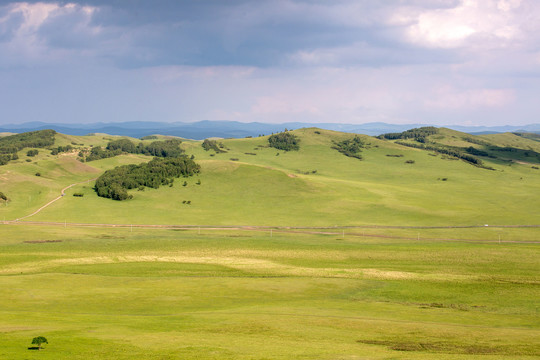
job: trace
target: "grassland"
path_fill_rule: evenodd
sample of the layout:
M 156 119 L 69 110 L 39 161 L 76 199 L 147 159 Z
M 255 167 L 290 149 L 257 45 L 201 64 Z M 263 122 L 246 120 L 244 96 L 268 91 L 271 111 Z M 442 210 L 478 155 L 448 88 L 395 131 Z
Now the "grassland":
M 467 359 L 479 354 L 484 359 L 534 359 L 540 351 L 538 320 L 538 244 L 531 244 L 386 239 L 348 234 L 310 234 L 274 232 L 189 230 L 99 229 L 4 225 L 0 242 L 0 287 L 4 290 L 0 302 L 0 357 L 8 359 L 98 359 L 102 358 L 189 359 L 427 359 Z M 38 335 L 46 336 L 50 344 L 39 353 L 26 350 L 31 339 Z M 487 237 L 477 233 L 468 237 Z
M 186 140 L 181 146 L 203 166 L 199 177 L 175 180 L 174 186 L 132 192 L 134 199 L 122 202 L 96 197 L 91 182 L 74 186 L 59 200 L 36 215 L 15 223 L 0 223 L 0 359 L 471 359 L 536 359 L 540 353 L 539 277 L 540 227 L 502 227 L 497 225 L 538 225 L 540 181 L 537 141 L 510 134 L 480 138 L 498 148 L 520 146 L 520 151 L 500 151 L 499 157 L 482 159 L 496 170 L 488 170 L 436 154 L 369 137 L 361 137 L 369 146 L 362 151 L 363 160 L 345 157 L 330 146 L 353 135 L 314 129 L 304 129 L 293 132 L 302 139 L 299 152 L 285 152 L 267 147 L 267 137 L 221 140 L 227 153 L 204 152 L 199 142 Z M 12 201 L 0 205 L 0 219 L 12 220 L 32 212 L 55 197 L 69 184 L 86 181 L 117 165 L 147 161 L 147 156 L 127 155 L 85 163 L 76 160 L 76 153 L 53 156 L 44 151 L 27 163 L 24 149 L 18 159 L 0 168 L 0 188 Z M 107 144 L 107 134 L 87 137 L 57 136 L 58 145 L 74 143 L 97 146 Z M 438 135 L 440 143 L 455 146 L 471 145 L 461 133 L 444 130 Z M 27 351 L 33 337 L 43 335 L 50 341 L 43 351 Z M 177 225 L 174 229 L 139 227 L 143 224 Z M 121 227 L 83 226 L 95 223 L 125 225 Z M 38 226 L 30 221 L 58 223 Z
M 305 226 L 362 225 L 419 225 L 442 226 L 495 224 L 513 225 L 538 224 L 538 195 L 540 191 L 540 171 L 533 166 L 540 163 L 536 158 L 509 160 L 505 158 L 487 159 L 495 171 L 478 168 L 463 161 L 446 159 L 442 156 L 369 137 L 362 137 L 369 146 L 362 153 L 364 161 L 347 157 L 330 148 L 334 141 L 350 138 L 350 134 L 310 129 L 294 131 L 301 139 L 301 151 L 284 152 L 268 147 L 267 137 L 221 140 L 229 152 L 217 153 L 203 150 L 199 142 L 185 141 L 183 146 L 203 167 L 199 177 L 185 179 L 188 186 L 182 186 L 184 179 L 178 179 L 173 187 L 163 187 L 158 190 L 132 191 L 134 199 L 127 202 L 117 202 L 97 197 L 91 183 L 73 187 L 63 199 L 35 216 L 30 220 L 101 223 L 112 222 L 130 224 L 262 225 Z M 120 163 L 146 161 L 147 157 L 126 155 L 84 164 L 77 162 L 73 156 L 65 156 L 60 160 L 50 157 L 27 163 L 23 160 L 0 168 L 3 191 L 14 200 L 7 206 L 0 207 L 0 218 L 15 219 L 58 195 L 60 189 L 66 185 L 94 177 L 104 170 Z M 455 132 L 449 131 L 444 139 L 454 141 Z M 73 192 L 84 193 L 83 199 L 71 196 Z M 504 152 L 501 156 L 517 156 L 521 154 Z M 41 171 L 41 179 L 34 176 L 36 171 Z M 518 140 L 536 142 L 513 135 Z M 387 155 L 403 155 L 395 158 Z

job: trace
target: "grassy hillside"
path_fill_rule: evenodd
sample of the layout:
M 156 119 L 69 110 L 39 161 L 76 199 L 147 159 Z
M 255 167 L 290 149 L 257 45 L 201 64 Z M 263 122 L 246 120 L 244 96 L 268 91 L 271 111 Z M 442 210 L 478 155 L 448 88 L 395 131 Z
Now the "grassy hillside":
M 11 220 L 31 214 L 71 184 L 78 183 L 43 211 L 17 222 L 0 222 L 0 359 L 284 359 L 487 359 L 536 359 L 540 353 L 538 301 L 540 297 L 539 252 L 540 232 L 538 227 L 499 227 L 493 225 L 538 224 L 540 179 L 536 140 L 513 134 L 477 137 L 443 129 L 418 141 L 414 138 L 386 140 L 358 135 L 362 160 L 339 153 L 355 135 L 316 129 L 291 131 L 299 140 L 300 150 L 285 152 L 268 146 L 268 137 L 237 139 L 215 139 L 215 150 L 204 151 L 200 141 L 184 140 L 181 146 L 203 167 L 199 176 L 175 179 L 173 186 L 131 191 L 132 200 L 116 201 L 96 196 L 91 179 L 116 166 L 150 161 L 149 156 L 129 154 L 83 163 L 76 158 L 80 149 L 106 145 L 113 137 L 102 134 L 79 137 L 56 134 L 55 146 L 73 145 L 74 151 L 52 155 L 50 149 L 39 149 L 38 156 L 28 157 L 26 148 L 18 152 L 19 159 L 0 167 L 0 190 L 10 201 L 0 200 L 0 219 Z M 437 151 L 414 148 L 409 144 L 464 151 L 471 146 L 480 151 L 483 168 Z M 35 336 L 45 336 L 49 342 L 41 352 L 28 350 Z M 178 224 L 175 228 L 136 226 L 140 224 Z
M 539 210 L 537 195 L 540 191 L 540 171 L 534 168 L 540 163 L 531 140 L 509 134 L 513 142 L 497 137 L 477 137 L 445 129 L 432 136 L 440 144 L 454 146 L 473 146 L 487 148 L 502 148 L 512 145 L 515 151 L 496 151 L 499 157 L 481 157 L 484 163 L 495 170 L 487 170 L 456 159 L 429 151 L 407 147 L 394 142 L 360 135 L 365 145 L 361 160 L 346 156 L 332 148 L 336 143 L 354 137 L 350 134 L 314 129 L 292 131 L 300 140 L 300 150 L 286 152 L 269 147 L 267 137 L 217 140 L 226 152 L 205 151 L 199 141 L 184 141 L 183 148 L 203 166 L 199 177 L 176 180 L 174 186 L 130 192 L 134 197 L 131 201 L 119 202 L 97 197 L 91 183 L 78 185 L 70 189 L 65 197 L 31 218 L 36 221 L 105 222 L 132 224 L 258 225 L 307 226 L 360 225 L 371 224 L 440 226 L 494 224 L 536 224 Z M 57 195 L 66 185 L 95 177 L 102 171 L 118 164 L 150 160 L 141 155 L 128 155 L 86 163 L 77 162 L 74 154 L 52 156 L 40 153 L 30 164 L 23 158 L 0 168 L 0 187 L 13 201 L 0 208 L 0 216 L 9 219 L 17 218 Z M 106 143 L 107 136 L 68 138 L 64 141 L 97 145 Z M 74 192 L 83 193 L 84 198 L 71 196 Z

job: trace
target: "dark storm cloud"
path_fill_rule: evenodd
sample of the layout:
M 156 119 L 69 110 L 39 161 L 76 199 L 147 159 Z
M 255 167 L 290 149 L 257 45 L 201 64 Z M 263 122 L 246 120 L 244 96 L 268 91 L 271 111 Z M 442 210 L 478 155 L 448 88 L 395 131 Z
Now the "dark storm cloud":
M 212 119 L 279 122 L 294 120 L 356 122 L 378 121 L 397 122 L 446 122 L 450 117 L 461 123 L 536 121 L 538 113 L 536 89 L 540 70 L 540 3 L 526 0 L 233 0 L 198 1 L 192 0 L 112 0 L 62 1 L 0 2 L 0 106 L 4 116 L 0 122 L 38 120 L 40 116 L 59 121 L 153 119 L 166 121 Z
M 380 2 L 376 1 L 353 2 L 343 1 L 330 2 L 320 1 L 166 1 L 92 1 L 76 2 L 80 6 L 88 6 L 100 9 L 93 13 L 85 27 L 77 26 L 85 21 L 84 14 L 72 13 L 56 17 L 39 28 L 39 35 L 49 46 L 67 48 L 89 47 L 104 56 L 111 57 L 122 67 L 132 67 L 166 65 L 193 65 L 198 66 L 237 65 L 265 67 L 291 65 L 291 57 L 296 53 L 313 51 L 317 49 L 338 49 L 354 45 L 361 52 L 355 56 L 346 56 L 343 60 L 346 65 L 363 64 L 371 65 L 394 64 L 423 61 L 437 61 L 449 58 L 433 50 L 423 57 L 402 42 L 398 35 L 400 26 L 390 26 L 380 22 L 391 8 L 401 1 Z M 452 2 L 437 2 L 438 6 L 449 6 Z M 347 18 L 346 12 L 349 8 L 356 13 Z M 85 31 L 87 27 L 99 29 L 96 33 Z M 74 2 L 63 2 L 57 3 L 62 6 L 68 6 Z M 335 65 L 341 60 L 335 59 L 328 65 Z M 428 2 L 434 8 L 433 2 Z

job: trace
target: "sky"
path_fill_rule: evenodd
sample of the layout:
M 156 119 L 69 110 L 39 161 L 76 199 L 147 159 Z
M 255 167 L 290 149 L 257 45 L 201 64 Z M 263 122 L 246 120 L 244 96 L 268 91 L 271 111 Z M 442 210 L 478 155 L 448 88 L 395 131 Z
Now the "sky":
M 274 123 L 294 122 L 358 124 L 372 122 L 403 124 L 417 123 L 439 125 L 522 125 L 540 122 L 540 0 L 186 0 L 162 0 L 12 1 L 0 0 L 0 124 L 15 124 L 33 121 L 60 123 L 122 122 L 129 121 L 190 122 L 204 120 L 226 120 Z

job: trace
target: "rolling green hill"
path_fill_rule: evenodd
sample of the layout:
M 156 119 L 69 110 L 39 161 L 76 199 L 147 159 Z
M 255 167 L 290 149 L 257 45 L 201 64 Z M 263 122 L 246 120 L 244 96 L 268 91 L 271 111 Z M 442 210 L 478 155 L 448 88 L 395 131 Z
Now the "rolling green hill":
M 0 201 L 0 236 L 0 359 L 286 359 L 444 359 L 537 359 L 539 352 L 539 259 L 540 230 L 538 226 L 540 179 L 537 140 L 514 134 L 474 136 L 445 129 L 393 135 L 388 139 L 308 128 L 290 132 L 299 150 L 283 151 L 269 146 L 268 137 L 237 139 L 212 139 L 203 149 L 202 141 L 182 140 L 181 149 L 201 165 L 200 175 L 174 179 L 173 185 L 129 190 L 133 198 L 122 202 L 96 196 L 92 180 L 116 166 L 149 162 L 152 157 L 130 153 L 81 163 L 78 154 L 120 138 L 107 135 L 71 136 L 56 133 L 53 146 L 36 148 L 38 155 L 27 156 L 29 148 L 18 149 L 17 158 L 0 167 L 0 191 L 9 199 Z M 43 350 L 31 351 L 31 340 L 38 335 L 49 339 Z M 165 137 L 143 139 L 145 145 Z M 54 149 L 72 147 L 53 156 Z M 52 200 L 42 211 L 31 214 Z
M 296 151 L 282 151 L 269 146 L 268 137 L 218 140 L 223 152 L 203 149 L 200 141 L 183 140 L 182 148 L 202 166 L 200 176 L 175 181 L 174 186 L 142 191 L 130 190 L 133 200 L 119 202 L 97 197 L 90 182 L 71 187 L 66 196 L 27 220 L 133 224 L 252 225 L 286 226 L 383 225 L 443 226 L 489 224 L 510 225 L 537 224 L 540 207 L 537 198 L 540 188 L 540 143 L 512 134 L 474 136 L 446 129 L 429 136 L 420 144 L 413 139 L 387 140 L 360 135 L 362 160 L 344 155 L 334 148 L 337 143 L 354 137 L 350 134 L 310 128 L 290 132 L 300 139 L 300 149 Z M 12 200 L 0 207 L 0 218 L 11 220 L 29 214 L 59 194 L 61 189 L 71 184 L 95 178 L 105 170 L 121 164 L 147 162 L 149 157 L 131 154 L 85 163 L 77 160 L 77 150 L 55 156 L 42 152 L 28 163 L 24 148 L 17 159 L 0 168 L 0 189 Z M 457 149 L 470 156 L 464 149 L 475 148 L 484 156 L 474 155 L 485 167 L 479 167 L 443 153 L 401 145 L 416 144 L 448 149 Z M 76 146 L 103 146 L 114 137 L 104 135 L 78 137 L 56 134 L 57 144 L 85 144 Z M 83 193 L 84 197 L 72 197 L 73 193 Z

